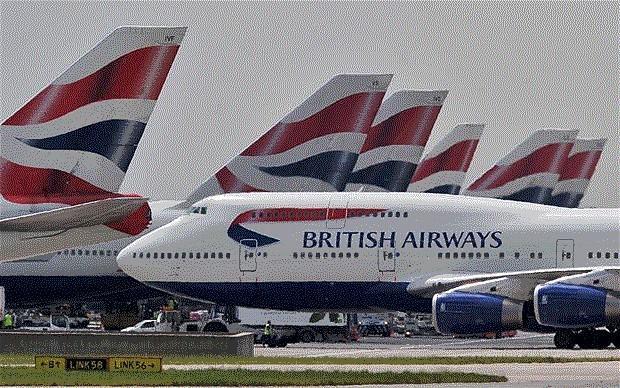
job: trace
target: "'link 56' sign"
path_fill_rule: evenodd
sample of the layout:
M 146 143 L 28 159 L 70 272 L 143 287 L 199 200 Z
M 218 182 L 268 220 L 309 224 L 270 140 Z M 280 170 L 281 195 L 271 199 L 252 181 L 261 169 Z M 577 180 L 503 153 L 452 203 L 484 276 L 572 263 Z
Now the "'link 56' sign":
M 153 357 L 115 357 L 99 358 L 77 357 L 35 356 L 35 365 L 37 369 L 54 370 L 79 371 L 98 371 L 121 372 L 161 372 L 162 368 L 161 358 Z

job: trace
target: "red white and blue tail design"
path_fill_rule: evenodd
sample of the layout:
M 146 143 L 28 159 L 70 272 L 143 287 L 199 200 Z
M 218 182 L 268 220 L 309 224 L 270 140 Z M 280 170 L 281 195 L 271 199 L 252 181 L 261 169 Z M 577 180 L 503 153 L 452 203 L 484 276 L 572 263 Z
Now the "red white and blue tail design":
M 440 193 L 458 195 L 464 179 L 472 160 L 484 128 L 484 124 L 459 124 L 449 133 L 429 152 L 425 156 L 413 175 L 406 191 L 415 192 Z
M 342 191 L 346 183 L 391 79 L 392 75 L 363 75 L 344 74 L 335 76 L 240 154 L 234 158 L 191 194 L 179 207 L 187 207 L 199 200 L 216 194 L 261 191 L 299 192 L 304 191 Z
M 0 204 L 13 216 L 122 196 L 116 192 L 123 180 L 186 31 L 186 27 L 119 27 L 0 125 Z M 136 234 L 142 231 L 145 218 L 150 220 L 150 209 L 146 204 L 124 221 L 108 226 L 128 234 Z
M 547 203 L 551 205 L 570 208 L 577 208 L 579 205 L 585 193 L 599 161 L 607 139 L 602 138 L 598 139 L 589 139 L 577 138 L 575 141 L 567 161 L 562 168 L 559 180 L 552 193 L 552 197 Z
M 398 192 L 406 191 L 411 178 L 417 166 L 439 113 L 449 91 L 425 91 L 403 90 L 394 93 L 384 101 L 379 110 L 361 151 L 353 171 L 349 177 L 349 181 L 346 187 L 346 191 L 357 191 L 363 188 L 364 191 L 383 191 Z
M 558 181 L 562 167 L 565 165 L 577 134 L 577 130 L 546 129 L 537 131 L 520 144 L 494 166 L 469 186 L 464 195 L 506 199 L 526 202 L 543 204 L 548 202 L 552 192 Z
M 82 203 L 118 190 L 167 76 L 185 32 L 185 27 L 119 27 L 10 117 L 1 124 L 0 192 L 7 201 L 17 203 L 57 202 L 67 204 Z

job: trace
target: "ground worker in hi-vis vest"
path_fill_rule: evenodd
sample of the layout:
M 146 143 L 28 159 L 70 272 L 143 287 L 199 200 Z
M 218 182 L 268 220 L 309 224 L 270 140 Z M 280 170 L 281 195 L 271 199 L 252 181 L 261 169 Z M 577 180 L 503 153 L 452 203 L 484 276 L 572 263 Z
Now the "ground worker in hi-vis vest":
M 8 312 L 3 316 L 2 327 L 5 329 L 13 329 L 13 317 L 11 313 L 9 312 Z
M 263 333 L 262 340 L 263 346 L 267 345 L 271 339 L 273 334 L 273 329 L 271 325 L 271 321 L 268 321 L 264 328 Z

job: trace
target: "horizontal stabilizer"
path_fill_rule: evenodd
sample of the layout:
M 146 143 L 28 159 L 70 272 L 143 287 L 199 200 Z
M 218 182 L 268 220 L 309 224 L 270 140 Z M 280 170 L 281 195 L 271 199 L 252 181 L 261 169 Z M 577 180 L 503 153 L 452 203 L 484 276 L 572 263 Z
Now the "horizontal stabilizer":
M 33 214 L 9 218 L 0 220 L 0 232 L 41 232 L 65 230 L 82 227 L 86 227 L 104 224 L 120 222 L 147 203 L 147 198 L 139 197 L 121 197 L 119 198 L 110 198 Z

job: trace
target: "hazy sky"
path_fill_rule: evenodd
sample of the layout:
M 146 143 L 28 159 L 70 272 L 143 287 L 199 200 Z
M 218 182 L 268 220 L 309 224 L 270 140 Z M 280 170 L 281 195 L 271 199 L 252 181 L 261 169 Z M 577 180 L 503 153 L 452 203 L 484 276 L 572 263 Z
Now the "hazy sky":
M 0 2 L 0 117 L 6 118 L 118 25 L 186 25 L 189 29 L 122 187 L 123 192 L 135 192 L 157 199 L 181 199 L 337 72 L 375 72 L 396 74 L 387 94 L 399 89 L 449 88 L 450 92 L 428 143 L 431 147 L 458 122 L 482 122 L 488 125 L 466 179 L 470 183 L 534 130 L 543 127 L 580 129 L 581 136 L 610 138 L 585 200 L 584 206 L 619 206 L 618 3 L 419 3 L 320 3 L 100 2 L 62 2 L 26 3 Z

